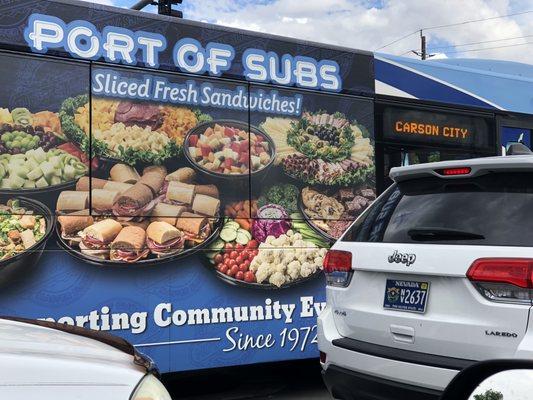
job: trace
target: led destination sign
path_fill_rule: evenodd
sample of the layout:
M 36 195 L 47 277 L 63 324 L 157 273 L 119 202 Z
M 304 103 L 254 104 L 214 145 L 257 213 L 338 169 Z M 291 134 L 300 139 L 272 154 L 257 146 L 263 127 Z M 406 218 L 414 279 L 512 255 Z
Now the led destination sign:
M 453 114 L 414 110 L 401 109 L 389 107 L 384 110 L 383 117 L 383 135 L 385 139 L 392 140 L 400 140 L 403 142 L 413 142 L 431 144 L 441 144 L 445 145 L 487 147 L 489 139 L 489 128 L 487 123 L 484 118 Z

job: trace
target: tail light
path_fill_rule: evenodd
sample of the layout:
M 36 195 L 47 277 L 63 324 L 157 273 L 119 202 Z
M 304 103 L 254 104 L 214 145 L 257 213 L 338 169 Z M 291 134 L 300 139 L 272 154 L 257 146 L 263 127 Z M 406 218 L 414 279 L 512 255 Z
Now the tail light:
M 326 253 L 323 265 L 327 284 L 331 286 L 342 287 L 347 287 L 349 284 L 353 274 L 352 267 L 352 256 L 351 252 L 335 250 L 331 250 Z
M 320 358 L 320 362 L 323 364 L 325 364 L 327 360 L 327 354 L 321 351 L 319 352 Z
M 482 295 L 489 300 L 494 301 L 526 304 L 530 305 L 533 298 L 533 259 L 519 258 L 483 258 L 477 260 L 472 264 L 467 273 L 468 278 Z

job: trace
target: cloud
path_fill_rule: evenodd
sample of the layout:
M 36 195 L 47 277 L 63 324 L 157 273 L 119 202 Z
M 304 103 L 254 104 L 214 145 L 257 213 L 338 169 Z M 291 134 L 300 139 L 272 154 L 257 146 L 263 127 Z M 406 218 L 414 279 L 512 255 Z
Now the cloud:
M 445 2 L 438 0 L 388 0 L 382 1 L 326 0 L 307 0 L 303 2 L 291 0 L 274 0 L 269 2 L 216 0 L 204 0 L 200 2 L 185 2 L 185 17 L 189 19 L 206 20 L 223 25 L 357 48 L 367 50 L 373 50 L 400 37 L 424 27 L 438 26 L 467 20 L 487 18 L 527 10 L 530 0 L 511 1 L 507 0 L 449 0 Z M 452 27 L 426 30 L 429 47 L 452 45 L 531 35 L 525 28 L 533 25 L 533 13 L 518 16 L 491 20 Z M 472 57 L 504 59 L 531 63 L 531 45 L 454 53 L 460 51 L 519 44 L 533 41 L 531 37 L 527 38 L 454 48 L 438 49 L 438 53 L 447 53 L 451 57 Z M 420 47 L 418 33 L 381 50 L 393 54 L 405 54 Z
M 322 0 L 185 0 L 180 7 L 184 12 L 185 18 L 239 28 L 372 51 L 409 33 L 415 33 L 404 39 L 379 51 L 392 54 L 416 57 L 409 50 L 419 50 L 420 40 L 417 31 L 422 28 L 515 13 L 532 8 L 532 0 Z M 533 26 L 533 13 L 444 28 L 425 30 L 429 52 L 439 53 L 439 57 L 470 57 L 500 59 L 532 63 L 533 36 L 517 39 L 465 46 L 440 48 L 444 46 L 450 46 L 526 36 L 533 34 L 529 27 Z M 94 0 L 93 2 L 129 7 L 137 0 Z

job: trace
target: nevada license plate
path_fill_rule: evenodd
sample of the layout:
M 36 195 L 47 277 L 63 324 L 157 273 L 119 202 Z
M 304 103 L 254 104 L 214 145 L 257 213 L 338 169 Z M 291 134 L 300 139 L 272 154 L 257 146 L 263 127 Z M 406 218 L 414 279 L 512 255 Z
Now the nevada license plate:
M 423 313 L 425 312 L 429 291 L 430 282 L 408 281 L 391 279 L 387 279 L 386 284 L 383 307 L 387 309 Z

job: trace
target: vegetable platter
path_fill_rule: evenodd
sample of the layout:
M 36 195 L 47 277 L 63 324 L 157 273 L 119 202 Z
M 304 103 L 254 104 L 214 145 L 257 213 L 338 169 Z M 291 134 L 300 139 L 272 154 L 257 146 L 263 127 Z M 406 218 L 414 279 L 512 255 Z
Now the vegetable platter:
M 222 280 L 231 284 L 261 289 L 278 289 L 290 287 L 313 278 L 320 274 L 324 257 L 329 246 L 328 242 L 307 225 L 302 214 L 297 211 L 297 197 L 292 197 L 299 189 L 289 184 L 278 184 L 266 188 L 260 198 L 249 203 L 239 202 L 227 205 L 225 209 L 225 220 L 217 238 L 205 253 L 208 267 Z

